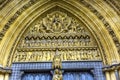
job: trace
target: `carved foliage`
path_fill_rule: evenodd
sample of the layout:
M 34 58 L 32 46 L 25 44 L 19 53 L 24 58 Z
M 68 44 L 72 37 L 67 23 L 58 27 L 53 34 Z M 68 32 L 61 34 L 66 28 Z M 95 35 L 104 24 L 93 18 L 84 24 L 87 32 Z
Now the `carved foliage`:
M 63 13 L 59 12 L 55 12 L 51 14 L 46 15 L 48 16 L 44 18 L 35 24 L 36 25 L 30 28 L 30 33 L 36 35 L 36 33 L 67 33 L 70 32 L 68 33 L 75 32 L 79 32 L 83 30 L 83 27 L 80 27 L 80 26 L 76 20 L 70 17 Z

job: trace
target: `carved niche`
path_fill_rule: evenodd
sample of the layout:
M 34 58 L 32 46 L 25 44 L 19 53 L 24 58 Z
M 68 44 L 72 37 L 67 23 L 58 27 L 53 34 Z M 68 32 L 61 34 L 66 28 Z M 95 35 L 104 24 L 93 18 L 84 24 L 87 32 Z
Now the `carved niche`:
M 52 61 L 55 54 L 57 48 L 60 55 L 62 61 L 67 61 L 84 60 L 101 60 L 100 51 L 94 38 L 85 26 L 81 26 L 78 20 L 72 17 L 71 17 L 64 13 L 59 11 L 56 11 L 46 15 L 46 17 L 35 22 L 33 26 L 30 26 L 24 34 L 19 43 L 14 56 L 13 61 L 16 62 L 21 62 L 28 61 L 26 62 L 33 61 Z

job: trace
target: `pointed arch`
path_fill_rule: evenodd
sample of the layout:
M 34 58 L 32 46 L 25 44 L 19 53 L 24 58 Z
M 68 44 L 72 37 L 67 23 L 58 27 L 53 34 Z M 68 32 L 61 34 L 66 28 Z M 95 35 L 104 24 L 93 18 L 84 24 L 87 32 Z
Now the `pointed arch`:
M 116 55 L 117 51 L 117 50 L 113 41 L 111 37 L 101 21 L 97 18 L 95 14 L 93 14 L 90 10 L 85 7 L 84 6 L 83 4 L 75 2 L 74 3 L 71 1 L 67 1 L 67 2 L 62 0 L 54 1 L 53 0 L 47 1 L 46 0 L 43 2 L 39 1 L 27 9 L 19 16 L 18 17 L 13 23 L 10 27 L 8 31 L 6 33 L 2 41 L 1 42 L 0 50 L 2 58 L 1 59 L 1 62 L 3 66 L 6 66 L 7 64 L 8 58 L 10 61 L 9 56 L 9 55 L 12 56 L 14 55 L 14 51 L 16 47 L 19 40 L 24 32 L 35 19 L 42 15 L 44 16 L 44 13 L 49 13 L 50 10 L 54 10 L 52 11 L 59 9 L 64 10 L 70 13 L 80 20 L 80 21 L 86 25 L 86 26 L 94 36 L 99 45 L 99 46 L 101 49 L 101 51 L 103 46 L 104 51 L 101 53 L 105 53 L 106 54 L 101 54 L 103 58 L 104 61 L 106 57 L 108 63 L 110 64 L 117 58 L 118 60 L 118 57 L 116 56 L 114 56 L 114 52 Z M 106 63 L 105 61 L 102 62 Z M 3 60 L 4 58 L 4 61 L 2 61 Z M 101 46 L 102 44 L 102 47 Z

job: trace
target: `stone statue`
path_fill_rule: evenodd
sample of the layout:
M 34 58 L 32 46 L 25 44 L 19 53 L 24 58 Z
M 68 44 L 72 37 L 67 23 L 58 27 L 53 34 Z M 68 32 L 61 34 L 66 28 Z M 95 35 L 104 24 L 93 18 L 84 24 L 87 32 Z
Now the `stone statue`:
M 54 73 L 53 78 L 52 80 L 62 80 L 62 72 L 60 70 L 56 69 L 55 69 Z
M 62 68 L 61 61 L 61 55 L 57 53 L 59 52 L 57 51 L 53 59 L 53 63 L 52 68 L 54 69 L 58 68 L 56 69 Z

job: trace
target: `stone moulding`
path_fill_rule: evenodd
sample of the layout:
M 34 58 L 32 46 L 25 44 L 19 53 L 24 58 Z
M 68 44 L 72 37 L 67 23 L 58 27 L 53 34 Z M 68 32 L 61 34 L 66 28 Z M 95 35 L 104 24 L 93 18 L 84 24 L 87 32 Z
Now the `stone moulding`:
M 9 28 L 10 26 L 19 17 L 20 14 L 22 14 L 23 11 L 25 11 L 28 7 L 32 6 L 33 4 L 40 0 L 30 0 L 30 2 L 28 2 L 28 5 L 27 4 L 17 11 L 16 14 L 8 22 L 0 33 L 0 38 L 2 40 L 2 39 Z M 83 1 L 83 4 L 86 5 L 87 8 L 89 8 L 93 13 L 100 16 L 98 16 L 99 19 L 104 21 L 102 21 L 106 27 L 106 29 L 108 30 L 111 36 L 111 35 L 115 43 L 118 46 L 119 43 L 118 43 L 118 40 L 113 30 L 111 29 L 111 26 L 109 25 L 110 24 L 105 21 L 104 17 L 96 10 L 92 6 L 92 9 L 90 9 L 91 8 L 91 5 L 89 5 L 89 3 L 85 2 L 83 0 L 80 0 L 80 1 Z M 93 9 L 94 11 L 91 10 Z M 82 3 L 82 2 L 81 2 Z M 105 23 L 104 22 L 105 22 Z
M 116 3 L 120 2 L 118 1 L 120 0 L 104 0 L 105 2 L 109 4 L 109 6 L 111 6 L 114 10 L 114 12 L 115 10 L 117 14 L 120 15 L 120 5 Z
M 9 0 L 0 0 L 0 10 L 8 3 L 11 1 Z
M 110 25 L 109 24 L 104 18 L 96 9 L 91 6 L 93 5 L 91 5 L 85 1 L 83 0 L 81 0 L 82 5 L 83 4 L 88 8 L 96 15 L 97 15 L 98 18 L 102 21 L 106 28 L 109 32 L 109 33 L 113 39 L 113 41 L 114 41 L 117 48 L 118 48 L 118 53 L 120 51 L 119 47 L 120 45 L 119 41 L 116 36 L 113 30 L 112 30 Z M 38 1 L 40 0 L 30 0 L 29 2 L 16 12 L 10 20 L 6 23 L 4 27 L 0 33 L 0 40 L 2 40 L 2 39 L 9 28 L 12 23 L 16 20 L 21 13 L 34 4 Z M 8 0 L 8 1 L 9 1 L 10 0 Z
M 4 68 L 0 67 L 0 73 L 11 73 L 11 69 L 9 68 Z
M 101 14 L 91 5 L 84 0 L 82 1 L 81 1 L 85 6 L 91 10 L 91 12 L 93 12 L 98 18 L 99 19 L 101 20 L 108 31 L 112 38 L 118 50 L 118 54 L 120 51 L 120 45 L 119 41 L 114 32 L 109 24 Z

